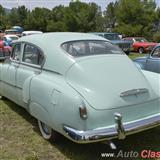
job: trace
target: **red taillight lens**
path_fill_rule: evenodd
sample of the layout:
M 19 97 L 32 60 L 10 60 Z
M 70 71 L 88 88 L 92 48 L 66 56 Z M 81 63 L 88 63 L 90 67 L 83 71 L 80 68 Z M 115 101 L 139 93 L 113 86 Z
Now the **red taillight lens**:
M 79 109 L 80 117 L 85 120 L 86 118 L 87 120 L 87 110 L 85 106 L 80 106 Z

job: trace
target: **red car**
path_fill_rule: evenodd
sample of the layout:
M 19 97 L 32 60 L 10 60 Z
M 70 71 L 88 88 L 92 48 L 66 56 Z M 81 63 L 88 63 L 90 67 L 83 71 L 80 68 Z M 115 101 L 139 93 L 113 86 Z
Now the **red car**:
M 0 60 L 2 60 L 9 57 L 12 49 L 12 48 L 13 47 L 7 46 L 4 45 L 4 41 L 2 40 L 0 40 Z
M 129 40 L 133 42 L 132 49 L 133 51 L 141 53 L 144 53 L 152 50 L 153 48 L 154 47 L 158 44 L 153 42 L 148 42 L 145 38 L 141 37 L 127 37 L 123 39 L 125 40 Z

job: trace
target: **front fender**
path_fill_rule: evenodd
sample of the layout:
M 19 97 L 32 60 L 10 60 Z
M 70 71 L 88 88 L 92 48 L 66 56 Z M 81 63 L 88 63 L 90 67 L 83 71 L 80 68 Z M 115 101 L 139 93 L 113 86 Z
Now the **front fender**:
M 152 88 L 158 97 L 160 97 L 160 74 L 156 73 L 143 70 L 141 70 L 143 74 L 146 78 L 150 84 Z

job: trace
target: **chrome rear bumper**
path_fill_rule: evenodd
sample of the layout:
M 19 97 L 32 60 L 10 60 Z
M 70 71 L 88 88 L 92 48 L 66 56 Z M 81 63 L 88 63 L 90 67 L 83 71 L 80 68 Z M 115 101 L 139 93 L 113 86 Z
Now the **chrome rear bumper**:
M 122 116 L 118 113 L 116 113 L 114 119 L 115 117 L 115 125 L 114 125 L 107 127 L 99 128 L 92 130 L 83 131 L 83 130 L 80 131 L 66 125 L 63 126 L 63 128 L 68 137 L 72 140 L 78 143 L 89 143 L 99 141 L 110 140 L 114 138 L 123 139 L 124 139 L 126 135 L 128 135 L 143 131 L 160 125 L 160 115 L 159 113 L 151 116 L 145 117 L 145 118 L 134 121 L 128 122 L 123 124 L 122 121 Z

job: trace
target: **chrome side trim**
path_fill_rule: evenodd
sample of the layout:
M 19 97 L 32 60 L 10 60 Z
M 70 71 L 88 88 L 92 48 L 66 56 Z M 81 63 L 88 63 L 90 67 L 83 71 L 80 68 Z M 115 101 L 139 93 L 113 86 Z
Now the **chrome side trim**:
M 63 126 L 63 130 L 65 131 L 67 137 L 74 141 L 78 143 L 88 143 L 102 141 L 106 140 L 110 140 L 114 138 L 124 139 L 126 134 L 127 135 L 128 135 L 152 128 L 158 126 L 160 126 L 160 113 L 138 120 L 129 122 L 122 124 L 121 117 L 118 116 L 120 115 L 115 115 L 116 123 L 118 124 L 107 127 L 99 128 L 91 130 L 85 130 L 87 131 L 79 130 L 75 129 L 66 125 Z M 124 131 L 123 128 L 120 127 L 124 127 Z M 118 127 L 118 128 L 116 127 L 117 125 Z
M 144 88 L 137 88 L 139 89 L 134 89 L 130 90 L 120 93 L 120 97 L 124 97 L 133 95 L 137 96 L 135 95 L 147 93 L 149 92 L 148 89 Z

